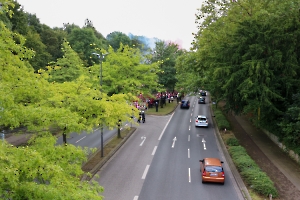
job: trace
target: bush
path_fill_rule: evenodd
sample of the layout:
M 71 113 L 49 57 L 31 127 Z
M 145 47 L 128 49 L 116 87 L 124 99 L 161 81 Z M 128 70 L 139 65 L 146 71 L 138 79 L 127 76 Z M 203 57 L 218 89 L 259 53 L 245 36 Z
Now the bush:
M 266 196 L 270 195 L 271 193 L 273 197 L 277 197 L 278 193 L 273 183 L 264 171 L 263 173 L 258 166 L 251 158 L 247 153 L 245 149 L 241 146 L 232 146 L 229 148 L 229 152 L 232 158 L 244 181 L 249 185 L 250 185 L 253 190 L 259 194 Z
M 224 130 L 225 128 L 229 130 L 230 129 L 230 125 L 226 118 L 223 114 L 221 110 L 216 109 L 215 111 L 214 109 L 214 113 L 215 119 L 217 123 L 218 129 L 220 130 Z
M 239 143 L 237 139 L 235 138 L 229 138 L 226 140 L 226 144 L 229 146 L 239 146 Z

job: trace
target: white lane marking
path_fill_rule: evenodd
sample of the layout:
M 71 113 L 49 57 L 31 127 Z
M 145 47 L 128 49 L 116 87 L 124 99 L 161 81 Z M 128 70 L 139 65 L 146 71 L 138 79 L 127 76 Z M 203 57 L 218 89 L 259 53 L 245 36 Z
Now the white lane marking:
M 190 141 L 190 135 L 188 135 L 188 141 Z
M 206 150 L 206 144 L 205 146 L 206 140 L 205 142 L 204 138 L 202 138 L 202 142 L 204 147 L 204 150 Z
M 156 155 L 155 154 L 157 148 L 157 146 L 155 146 L 153 150 L 152 155 Z
M 146 138 L 147 137 L 143 136 L 140 138 L 143 140 L 140 145 L 141 146 L 142 146 L 146 139 Z
M 171 115 L 171 116 L 164 128 L 158 139 L 159 140 L 161 140 L 162 137 L 165 131 L 165 130 L 173 116 L 175 112 Z
M 143 174 L 142 179 L 146 179 L 145 178 L 149 169 L 150 165 L 147 165 Z
M 176 140 L 177 140 L 175 136 L 173 140 L 172 148 L 174 148 Z
M 190 124 L 191 122 L 191 117 L 190 119 Z
M 191 130 L 191 126 L 189 126 L 189 132 Z
M 85 138 L 87 136 L 85 136 L 83 137 L 74 143 L 77 143 Z
M 192 117 L 192 112 L 191 115 Z
M 190 149 L 188 149 L 188 158 L 190 158 Z
M 138 200 L 138 196 L 136 196 L 132 199 L 134 200 Z
M 191 175 L 190 168 L 188 169 L 189 177 L 189 182 L 191 182 Z

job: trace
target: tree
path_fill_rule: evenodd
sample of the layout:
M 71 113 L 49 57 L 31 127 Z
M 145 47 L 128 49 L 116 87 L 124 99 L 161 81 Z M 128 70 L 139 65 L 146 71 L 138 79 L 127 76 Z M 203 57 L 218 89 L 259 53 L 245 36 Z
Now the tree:
M 114 32 L 113 32 L 107 35 L 106 39 L 107 39 L 109 45 L 113 47 L 112 48 L 116 51 L 120 48 L 121 44 L 131 46 L 131 41 L 129 37 L 125 34 L 121 32 L 116 31 Z
M 58 58 L 62 58 L 63 54 L 61 47 L 62 44 L 65 37 L 66 39 L 67 35 L 62 29 L 57 29 L 59 28 L 52 29 L 46 25 L 43 24 L 42 27 L 42 32 L 40 33 L 40 37 L 43 43 L 44 44 L 45 44 L 47 48 L 46 49 L 47 51 L 52 57 L 51 61 L 54 61 L 58 59 Z
M 102 199 L 99 193 L 103 192 L 103 188 L 95 181 L 89 182 L 83 182 L 79 180 L 83 173 L 81 169 L 82 162 L 86 161 L 87 151 L 82 151 L 81 147 L 76 147 L 72 145 L 64 146 L 55 146 L 57 137 L 44 133 L 36 137 L 32 138 L 27 147 L 14 147 L 5 142 L 0 147 L 0 167 L 6 172 L 0 174 L 1 181 L 0 186 L 0 197 L 4 199 L 30 199 L 34 200 L 40 199 L 44 200 L 57 199 Z
M 158 79 L 157 74 L 159 69 L 158 68 L 157 63 L 149 64 L 143 64 L 143 57 L 138 49 L 132 48 L 126 45 L 121 45 L 121 47 L 115 52 L 111 46 L 109 49 L 108 54 L 105 59 L 105 62 L 103 62 L 103 91 L 110 96 L 114 94 L 129 94 L 129 102 L 136 96 L 140 94 L 147 96 L 151 96 L 153 91 L 159 87 L 157 83 Z M 90 67 L 89 71 L 94 74 L 99 74 L 98 63 L 96 66 Z M 99 84 L 99 79 L 95 80 L 95 84 Z
M 68 42 L 65 40 L 63 43 L 61 48 L 63 52 L 64 53 L 62 58 L 58 58 L 57 62 L 55 62 L 51 63 L 52 66 L 47 67 L 49 75 L 49 82 L 58 82 L 62 83 L 67 81 L 69 82 L 77 79 L 82 73 L 83 67 L 83 63 L 76 52 L 72 49 Z
M 179 49 L 178 45 L 177 44 L 169 43 L 168 44 L 163 41 L 157 41 L 159 42 L 155 42 L 156 46 L 153 51 L 152 63 L 153 62 L 159 62 L 160 70 L 161 73 L 158 74 L 159 80 L 159 84 L 163 85 L 168 91 L 174 91 L 177 80 L 176 77 L 176 71 L 175 67 L 176 59 L 179 55 L 181 55 L 183 51 Z
M 17 32 L 23 35 L 27 34 L 28 30 L 29 32 L 28 21 L 28 16 L 25 12 L 22 6 L 16 1 L 14 1 L 13 4 L 6 4 L 7 8 L 11 9 L 12 13 L 11 12 L 7 12 L 6 14 L 8 18 L 9 18 L 12 25 L 12 31 Z M 6 1 L 9 2 L 13 2 L 11 1 Z M 11 17 L 8 16 L 11 15 Z
M 87 27 L 85 28 L 73 28 L 71 32 L 68 34 L 67 39 L 74 50 L 77 52 L 84 63 L 85 66 L 91 66 L 92 64 L 91 54 L 96 50 L 99 49 L 103 49 L 104 47 L 101 40 L 100 40 L 95 36 L 94 29 L 92 28 Z
M 292 94 L 299 92 L 299 64 L 298 40 L 299 32 L 294 26 L 298 23 L 297 7 L 294 1 L 270 1 L 266 2 L 256 1 L 243 1 L 226 3 L 222 5 L 219 1 L 208 1 L 203 7 L 198 15 L 199 30 L 195 37 L 194 48 L 197 52 L 199 60 L 202 63 L 198 67 L 205 71 L 206 76 L 209 77 L 208 84 L 213 94 L 226 101 L 227 111 L 231 110 L 237 113 L 243 113 L 252 114 L 254 122 L 258 125 L 268 129 L 279 130 L 275 122 L 282 116 L 286 109 L 286 102 L 290 102 Z M 221 14 L 216 13 L 221 7 L 223 10 Z
M 42 41 L 39 34 L 34 31 L 30 30 L 31 31 L 28 31 L 26 35 L 25 34 L 26 40 L 25 45 L 26 47 L 34 50 L 35 52 L 35 56 L 29 61 L 32 66 L 34 69 L 36 71 L 40 69 L 44 69 L 51 60 L 52 62 L 52 56 L 46 51 L 47 47 L 46 46 Z

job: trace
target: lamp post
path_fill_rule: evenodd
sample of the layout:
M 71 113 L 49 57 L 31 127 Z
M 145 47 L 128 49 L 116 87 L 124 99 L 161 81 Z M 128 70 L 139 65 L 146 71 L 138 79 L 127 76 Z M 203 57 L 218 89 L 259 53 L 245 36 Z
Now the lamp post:
M 102 54 L 102 53 L 100 54 L 96 53 L 92 53 L 92 54 L 97 56 L 100 62 L 100 91 L 102 96 L 102 62 L 104 58 L 104 56 L 108 55 L 106 54 Z M 103 124 L 102 122 L 100 126 L 101 132 L 101 157 L 103 157 L 103 148 L 104 150 L 103 145 Z

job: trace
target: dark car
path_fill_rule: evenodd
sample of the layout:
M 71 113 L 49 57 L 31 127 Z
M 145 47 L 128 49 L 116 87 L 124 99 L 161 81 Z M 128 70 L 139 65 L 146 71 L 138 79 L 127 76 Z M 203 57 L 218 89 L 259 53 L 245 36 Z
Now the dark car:
M 206 91 L 202 91 L 200 92 L 201 96 L 206 96 L 207 94 L 207 92 Z
M 205 98 L 204 97 L 200 97 L 198 100 L 198 104 L 205 104 Z
M 184 109 L 189 109 L 190 105 L 190 101 L 188 100 L 182 100 L 181 103 L 180 108 L 182 109 L 186 108 Z

